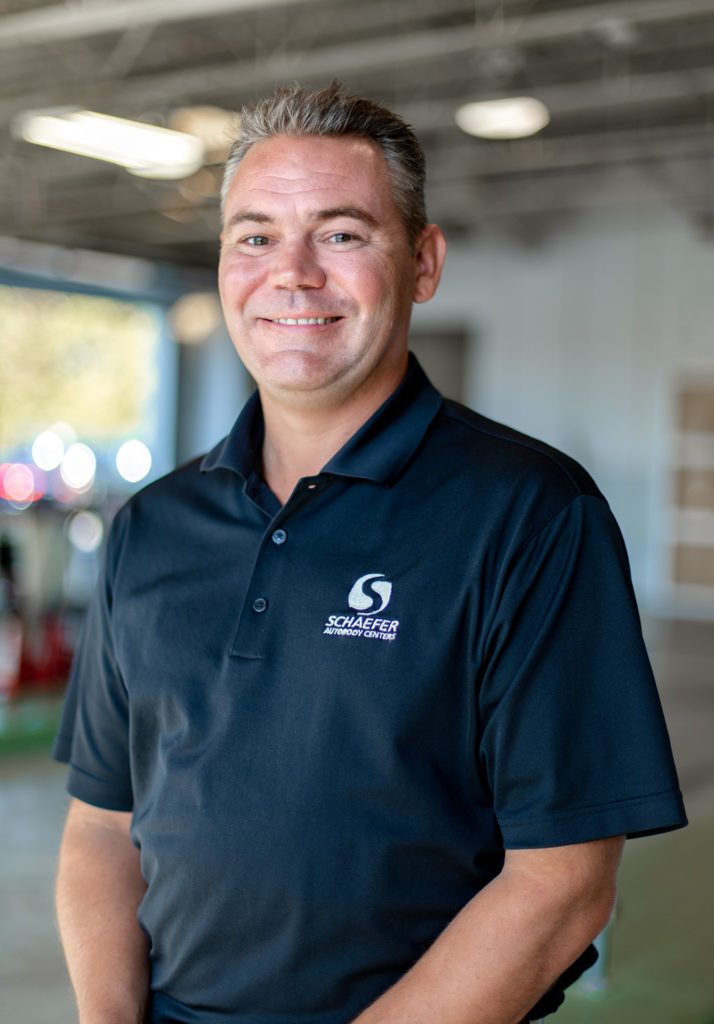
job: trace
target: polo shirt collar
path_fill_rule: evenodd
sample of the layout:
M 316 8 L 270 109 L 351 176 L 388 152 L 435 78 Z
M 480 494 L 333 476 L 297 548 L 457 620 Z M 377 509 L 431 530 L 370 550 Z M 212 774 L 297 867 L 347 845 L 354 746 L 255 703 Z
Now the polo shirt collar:
M 321 472 L 335 475 L 367 479 L 386 484 L 395 479 L 414 454 L 442 403 L 442 397 L 429 381 L 414 355 L 410 353 L 408 368 L 403 380 L 393 393 L 326 464 Z M 246 481 L 258 467 L 264 431 L 261 405 L 257 390 L 248 400 L 229 435 L 203 458 L 200 469 L 205 472 L 217 468 L 226 468 L 238 473 Z
M 202 473 L 218 468 L 225 468 L 237 473 L 246 481 L 255 469 L 260 467 L 261 454 L 264 429 L 261 404 L 257 389 L 252 394 L 243 408 L 230 433 L 211 450 L 202 460 L 200 466 Z

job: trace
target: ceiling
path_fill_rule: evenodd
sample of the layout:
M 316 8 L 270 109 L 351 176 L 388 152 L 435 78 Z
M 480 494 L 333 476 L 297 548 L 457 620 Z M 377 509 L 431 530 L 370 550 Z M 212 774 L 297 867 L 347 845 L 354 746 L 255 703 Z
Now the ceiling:
M 375 98 L 401 113 L 416 129 L 427 150 L 429 215 L 452 233 L 496 229 L 533 243 L 566 219 L 586 209 L 629 207 L 665 201 L 710 237 L 714 234 L 714 0 L 398 0 L 77 0 L 49 5 L 35 0 L 0 0 L 0 235 L 83 248 L 138 255 L 196 267 L 214 265 L 217 253 L 219 152 L 195 176 L 178 182 L 141 179 L 113 165 L 32 145 L 12 137 L 11 120 L 24 110 L 73 105 L 162 125 L 172 125 L 177 109 L 204 104 L 230 110 L 267 93 L 279 82 L 298 80 L 320 87 L 336 76 L 351 90 Z M 511 142 L 480 141 L 462 134 L 453 121 L 454 110 L 467 100 L 526 94 L 541 98 L 551 110 L 552 122 L 537 137 Z

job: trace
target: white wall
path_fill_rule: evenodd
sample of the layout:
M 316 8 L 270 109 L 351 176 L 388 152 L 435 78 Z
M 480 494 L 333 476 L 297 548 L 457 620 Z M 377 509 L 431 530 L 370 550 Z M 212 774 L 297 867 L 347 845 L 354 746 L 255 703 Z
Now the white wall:
M 469 403 L 483 413 L 548 441 L 583 462 L 606 494 L 625 534 L 640 602 L 647 611 L 676 611 L 668 581 L 669 501 L 673 437 L 673 398 L 682 375 L 714 372 L 714 242 L 699 237 L 685 214 L 653 206 L 648 212 L 592 214 L 570 222 L 536 248 L 487 237 L 451 245 L 441 289 L 430 303 L 415 309 L 414 326 L 433 329 L 439 325 L 465 326 L 472 337 L 468 392 Z
M 250 381 L 225 329 L 222 325 L 199 345 L 183 347 L 180 357 L 177 439 L 177 461 L 181 463 L 209 450 L 230 431 L 250 391 Z

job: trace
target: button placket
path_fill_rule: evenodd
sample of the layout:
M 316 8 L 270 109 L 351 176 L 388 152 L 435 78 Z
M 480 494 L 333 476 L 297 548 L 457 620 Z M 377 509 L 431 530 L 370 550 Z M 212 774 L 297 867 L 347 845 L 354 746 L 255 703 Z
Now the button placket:
M 267 611 L 269 604 L 268 598 L 263 595 L 259 595 L 251 603 L 251 608 L 253 612 L 260 615 Z M 276 528 L 271 535 L 271 539 L 274 545 L 280 547 L 287 541 L 287 531 L 281 528 Z
M 284 560 L 278 550 L 287 542 L 288 532 L 281 527 L 269 528 L 263 536 L 256 558 L 246 598 L 236 628 L 230 650 L 231 656 L 253 659 L 262 658 L 271 629 L 271 587 L 278 585 L 275 573 L 277 569 L 279 579 L 281 575 L 279 567 Z
M 262 658 L 269 642 L 271 630 L 275 628 L 270 611 L 270 600 L 271 588 L 279 584 L 284 566 L 283 556 L 275 548 L 281 549 L 288 541 L 288 531 L 280 525 L 275 525 L 264 533 L 257 554 L 248 590 L 230 647 L 230 656 L 249 659 Z M 316 478 L 309 478 L 302 482 L 287 504 L 273 519 L 273 524 L 281 523 L 300 510 L 304 503 L 328 486 L 329 481 Z M 271 563 L 271 554 L 277 560 Z M 278 570 L 275 576 L 273 567 Z

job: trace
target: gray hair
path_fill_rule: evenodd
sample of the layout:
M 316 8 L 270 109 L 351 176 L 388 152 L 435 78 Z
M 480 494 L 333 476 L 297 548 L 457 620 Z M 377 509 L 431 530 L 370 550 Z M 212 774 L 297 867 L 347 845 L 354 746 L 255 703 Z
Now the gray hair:
M 413 247 L 426 223 L 424 195 L 425 165 L 423 150 L 414 132 L 399 116 L 370 100 L 346 94 L 341 83 L 335 81 L 319 92 L 297 85 L 279 87 L 273 95 L 241 110 L 239 134 L 232 146 L 225 166 L 221 194 L 221 218 L 223 222 L 227 194 L 236 169 L 250 148 L 260 141 L 279 136 L 316 136 L 333 137 L 350 136 L 369 140 L 380 148 L 387 162 L 395 201 L 401 213 L 410 243 Z

